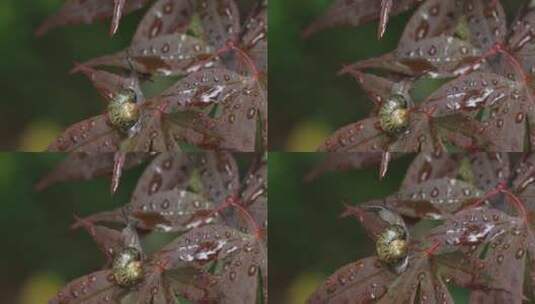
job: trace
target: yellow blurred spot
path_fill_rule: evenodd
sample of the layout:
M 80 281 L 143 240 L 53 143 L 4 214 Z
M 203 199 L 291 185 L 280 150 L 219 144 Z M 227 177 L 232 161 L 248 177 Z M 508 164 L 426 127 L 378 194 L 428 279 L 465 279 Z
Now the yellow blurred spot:
M 36 121 L 28 125 L 22 134 L 19 149 L 19 151 L 32 152 L 40 152 L 45 150 L 48 146 L 61 132 L 61 128 L 56 124 L 52 122 L 48 121 Z
M 306 121 L 298 124 L 291 131 L 288 137 L 287 145 L 287 151 L 292 152 L 307 152 L 316 151 L 319 146 L 325 139 L 329 135 L 330 131 L 329 127 L 322 123 L 314 121 Z
M 61 279 L 56 275 L 48 273 L 36 273 L 29 278 L 24 284 L 21 290 L 20 297 L 20 304 L 38 304 L 47 303 L 49 299 L 53 298 L 57 294 L 58 290 L 62 287 L 63 283 Z
M 323 276 L 317 273 L 304 273 L 299 276 L 294 280 L 289 289 L 287 294 L 286 303 L 289 304 L 299 304 L 306 303 L 306 301 L 312 294 L 320 285 L 323 280 Z

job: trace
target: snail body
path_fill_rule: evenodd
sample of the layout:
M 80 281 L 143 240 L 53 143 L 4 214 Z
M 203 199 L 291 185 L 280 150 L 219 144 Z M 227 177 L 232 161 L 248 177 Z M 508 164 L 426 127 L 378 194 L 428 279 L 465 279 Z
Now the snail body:
M 378 115 L 381 128 L 386 132 L 392 135 L 395 135 L 403 132 L 408 127 L 409 121 L 409 114 L 408 103 L 404 96 L 397 94 L 393 94 L 385 100 L 380 109 Z
M 140 115 L 138 107 L 136 104 L 136 93 L 132 90 L 128 89 L 123 92 L 116 95 L 110 102 L 108 106 L 108 117 L 112 125 L 120 131 L 124 133 L 127 133 L 129 129 L 135 125 L 138 120 Z
M 142 259 L 140 251 L 132 247 L 128 247 L 117 253 L 113 260 L 112 267 L 112 271 L 115 281 L 119 286 L 124 287 L 130 287 L 134 285 L 143 279 L 144 272 L 143 270 Z
M 388 227 L 381 233 L 379 235 L 376 242 L 376 249 L 379 260 L 388 265 L 393 266 L 400 263 L 407 257 L 408 253 L 408 236 L 405 230 L 401 225 L 393 224 Z

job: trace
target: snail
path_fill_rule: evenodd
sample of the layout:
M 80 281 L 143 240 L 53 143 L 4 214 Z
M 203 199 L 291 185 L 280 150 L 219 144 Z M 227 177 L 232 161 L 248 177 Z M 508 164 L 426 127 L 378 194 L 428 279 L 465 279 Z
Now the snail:
M 132 89 L 127 89 L 120 93 L 114 96 L 114 97 L 110 102 L 108 106 L 108 117 L 112 125 L 122 132 L 127 133 L 130 128 L 135 125 L 138 120 L 140 115 L 139 110 L 136 104 L 136 94 Z
M 393 94 L 385 100 L 380 109 L 378 115 L 381 128 L 386 132 L 393 135 L 398 134 L 402 132 L 408 127 L 409 121 L 409 116 L 408 103 L 403 95 Z
M 379 260 L 386 264 L 390 266 L 394 266 L 403 262 L 403 260 L 407 257 L 408 253 L 408 236 L 406 231 L 403 226 L 397 224 L 393 224 L 388 226 L 384 231 L 380 233 L 376 241 L 376 249 Z
M 119 286 L 124 287 L 129 287 L 134 285 L 142 279 L 144 274 L 141 255 L 140 251 L 135 248 L 131 247 L 127 247 L 116 254 L 113 260 L 112 267 L 112 271 L 115 281 Z

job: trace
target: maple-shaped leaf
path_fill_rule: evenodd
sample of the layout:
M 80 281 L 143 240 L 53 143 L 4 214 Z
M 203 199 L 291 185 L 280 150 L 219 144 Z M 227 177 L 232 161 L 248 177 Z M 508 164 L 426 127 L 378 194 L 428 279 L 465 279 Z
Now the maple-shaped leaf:
M 213 66 L 214 54 L 214 49 L 204 41 L 200 39 L 184 33 L 173 33 L 169 34 L 161 35 L 149 40 L 134 41 L 127 49 L 114 54 L 99 57 L 90 60 L 84 63 L 85 66 L 93 67 L 98 66 L 112 66 L 127 69 L 133 68 L 136 71 L 143 74 L 157 74 L 166 76 L 173 75 L 184 75 L 198 70 L 202 67 L 208 67 Z M 72 72 L 78 72 L 77 67 Z
M 257 1 L 256 5 L 252 8 L 248 16 L 244 21 L 241 27 L 240 38 L 236 44 L 238 48 L 234 51 L 242 54 L 227 59 L 225 63 L 227 67 L 244 74 L 260 74 L 267 75 L 267 31 L 268 27 L 267 10 L 267 1 Z
M 69 127 L 48 147 L 48 151 L 53 152 L 96 152 L 101 153 L 110 152 L 114 152 L 118 150 L 121 142 L 121 135 L 111 124 L 106 114 L 102 114 L 77 123 Z
M 106 258 L 108 263 L 112 262 L 113 256 L 122 249 L 131 245 L 139 249 L 140 249 L 139 241 L 131 227 L 125 228 L 123 232 L 100 225 L 95 225 L 91 222 L 85 219 L 76 218 L 76 222 L 75 225 L 79 225 L 85 229 L 94 241 Z
M 512 96 L 514 91 L 519 89 L 518 83 L 496 74 L 484 72 L 475 72 L 454 79 L 446 83 L 433 93 L 423 102 L 422 107 L 429 111 L 433 111 L 434 117 L 443 116 L 459 112 L 467 112 L 481 110 L 479 109 L 490 107 L 504 103 Z
M 80 303 L 95 304 L 108 300 L 118 301 L 126 295 L 126 291 L 116 289 L 111 270 L 102 270 L 81 277 L 69 283 L 60 291 L 59 291 L 57 296 L 48 302 L 50 304 L 78 304 Z
M 206 268 L 210 262 L 217 260 L 221 264 L 214 270 L 215 287 L 218 292 L 219 303 L 257 303 L 259 275 L 267 280 L 267 250 L 252 237 L 225 226 L 209 225 L 189 232 L 162 248 L 155 256 L 166 265 L 166 269 L 173 269 L 183 267 L 182 265 L 193 265 L 197 267 Z
M 410 189 L 414 186 L 434 179 L 447 177 L 452 178 L 456 178 L 458 170 L 457 161 L 456 161 L 459 156 L 456 154 L 421 152 L 423 153 L 418 153 L 406 171 L 405 176 L 399 189 Z
M 185 33 L 188 28 L 189 28 L 191 20 L 195 11 L 194 6 L 191 1 L 181 1 L 157 0 L 151 7 L 144 16 L 140 23 L 138 24 L 136 32 L 132 39 L 132 43 L 135 44 L 154 39 L 159 36 L 172 34 L 175 33 Z
M 435 232 L 440 240 L 447 246 L 460 247 L 470 255 L 477 256 L 493 280 L 494 289 L 499 289 L 493 292 L 483 291 L 475 291 L 472 297 L 481 301 L 493 302 L 493 299 L 501 299 L 508 303 L 522 303 L 524 298 L 525 272 L 532 272 L 532 258 L 535 248 L 534 235 L 530 224 L 524 218 L 510 216 L 496 209 L 472 208 L 463 211 L 451 220 L 446 222 L 443 227 L 439 227 Z M 534 288 L 528 283 L 528 290 Z M 448 230 L 447 235 L 441 232 Z M 462 221 L 470 218 L 469 222 Z
M 344 25 L 358 26 L 365 23 L 381 18 L 381 21 L 378 32 L 380 38 L 384 32 L 389 15 L 394 14 L 398 14 L 421 2 L 420 0 L 393 0 L 383 1 L 353 0 L 349 1 L 343 0 L 336 0 L 328 9 L 326 13 L 315 21 L 304 30 L 303 36 L 307 37 L 320 30 L 327 28 Z
M 145 0 L 68 0 L 58 12 L 43 22 L 36 32 L 38 36 L 43 35 L 51 29 L 63 26 L 86 23 L 85 24 L 93 23 L 94 21 L 112 17 L 112 24 L 110 30 L 111 35 L 116 33 L 122 15 L 141 8 L 149 1 Z
M 221 65 L 221 61 L 227 59 L 219 57 L 225 54 L 231 54 L 239 61 L 246 61 L 247 73 L 255 75 L 259 74 L 255 59 L 251 59 L 247 53 L 265 38 L 260 34 L 245 35 L 242 39 L 249 39 L 241 42 L 241 26 L 238 8 L 234 0 L 203 1 L 193 2 L 181 1 L 171 3 L 162 1 L 158 2 L 151 8 L 138 28 L 130 46 L 122 51 L 89 60 L 84 64 L 91 67 L 103 65 L 131 69 L 143 74 L 178 75 L 186 75 L 202 69 Z M 262 26 L 263 22 L 250 22 L 254 26 Z M 265 19 L 266 10 L 260 11 Z M 199 20 L 198 24 L 193 22 L 195 18 Z M 262 17 L 255 16 L 255 21 Z M 259 32 L 255 27 L 252 31 Z M 254 42 L 250 40 L 256 38 Z
M 305 177 L 305 181 L 310 181 L 315 179 L 329 171 L 342 171 L 365 168 L 366 167 L 377 164 L 381 161 L 383 152 L 355 153 L 344 153 L 340 152 L 338 153 L 328 153 L 324 161 L 319 165 L 313 168 Z
M 469 156 L 470 165 L 467 169 L 460 169 L 464 171 L 470 170 L 466 173 L 470 176 L 465 177 L 466 180 L 473 183 L 477 187 L 482 190 L 487 191 L 494 189 L 499 184 L 510 179 L 512 171 L 509 154 L 505 153 L 478 153 Z M 462 167 L 461 163 L 460 167 Z
M 130 201 L 126 206 L 112 211 L 106 211 L 94 214 L 85 219 L 90 222 L 121 223 L 125 224 L 126 216 L 136 222 L 137 227 L 148 230 L 179 231 L 186 231 L 203 224 L 213 222 L 216 217 L 212 212 L 213 203 L 200 195 L 185 190 L 189 185 L 194 163 L 192 159 L 196 157 L 180 153 L 161 153 L 147 167 L 139 179 Z M 80 226 L 75 224 L 74 228 Z
M 130 200 L 137 203 L 143 203 L 143 201 L 158 193 L 168 191 L 175 188 L 184 189 L 189 182 L 191 173 L 194 167 L 193 157 L 185 153 L 161 153 L 153 159 L 149 165 L 145 169 L 143 173 L 138 180 Z
M 39 192 L 55 184 L 68 181 L 89 180 L 101 176 L 111 176 L 114 169 L 114 153 L 72 153 L 54 169 L 39 180 L 35 187 Z M 124 168 L 130 168 L 136 166 L 145 161 L 148 155 L 144 153 L 129 153 L 126 157 Z
M 484 194 L 481 190 L 466 182 L 450 178 L 441 178 L 427 181 L 411 187 L 407 189 L 401 190 L 396 194 L 394 199 L 388 204 L 397 208 L 405 209 L 405 215 L 417 216 L 416 212 L 413 214 L 409 214 L 412 207 L 415 211 L 424 209 L 424 204 L 430 204 L 435 209 L 439 211 L 443 214 L 450 214 L 454 213 L 467 205 L 470 205 L 478 201 Z M 440 216 L 440 214 L 433 214 L 429 213 L 425 216 L 435 218 Z
M 481 50 L 488 50 L 496 42 L 504 42 L 506 34 L 506 20 L 504 10 L 499 2 L 491 3 L 491 1 L 475 0 L 465 2 L 432 0 L 423 2 L 410 19 L 406 25 L 399 43 L 406 45 L 428 38 L 435 37 L 442 35 L 453 36 L 468 42 Z
M 434 77 L 443 77 L 458 76 L 479 68 L 485 64 L 483 57 L 487 57 L 491 53 L 496 53 L 494 46 L 501 43 L 505 40 L 506 28 L 505 15 L 503 9 L 499 3 L 495 4 L 479 0 L 467 2 L 439 1 L 424 2 L 409 21 L 395 51 L 381 56 L 360 61 L 347 67 L 342 71 L 370 68 L 380 68 L 412 76 L 428 75 Z
M 238 7 L 234 0 L 199 0 L 197 3 L 197 10 L 200 18 L 204 40 L 217 49 L 221 49 L 230 41 L 237 41 L 240 31 L 240 19 Z
M 340 73 L 345 73 L 357 70 L 370 69 L 380 69 L 409 76 L 422 76 L 424 75 L 436 78 L 454 77 L 476 69 L 482 64 L 482 51 L 471 44 L 455 37 L 444 35 L 424 39 L 405 45 L 399 45 L 397 49 L 390 53 L 376 57 L 359 61 L 344 68 Z
M 218 214 L 214 212 L 214 204 L 205 198 L 189 191 L 174 189 L 173 190 L 161 191 L 149 197 L 146 197 L 141 200 L 132 201 L 124 207 L 111 211 L 100 212 L 87 217 L 86 221 L 103 223 L 125 223 L 125 215 L 132 221 L 136 223 L 137 228 L 150 231 L 154 230 L 168 232 L 179 232 L 188 231 L 194 228 L 219 221 Z M 75 228 L 79 226 L 75 224 Z
M 228 153 L 207 153 L 199 156 L 197 160 L 197 167 L 204 196 L 219 204 L 223 203 L 227 197 L 238 194 L 240 183 L 238 167 L 236 161 L 232 155 Z

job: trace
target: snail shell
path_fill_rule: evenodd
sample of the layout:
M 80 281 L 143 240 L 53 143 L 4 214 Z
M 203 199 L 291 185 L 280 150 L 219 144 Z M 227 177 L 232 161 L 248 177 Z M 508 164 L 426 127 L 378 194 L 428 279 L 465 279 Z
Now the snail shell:
M 116 95 L 110 102 L 108 106 L 108 116 L 110 121 L 112 125 L 122 132 L 127 133 L 130 128 L 135 125 L 138 120 L 140 115 L 138 107 L 136 104 L 136 93 L 132 90 L 128 89 Z
M 113 260 L 112 267 L 112 271 L 115 281 L 119 286 L 124 287 L 130 287 L 134 285 L 143 279 L 144 272 L 143 269 L 141 254 L 136 248 L 131 247 L 127 247 L 121 251 L 116 254 Z
M 394 94 L 387 98 L 381 107 L 378 114 L 381 128 L 386 132 L 393 135 L 398 134 L 402 132 L 408 127 L 409 121 L 409 115 L 408 104 L 404 96 L 398 94 Z
M 381 233 L 379 235 L 376 242 L 376 249 L 379 260 L 386 264 L 393 266 L 401 262 L 408 254 L 408 238 L 407 234 L 405 230 L 401 225 L 393 224 L 388 227 Z

